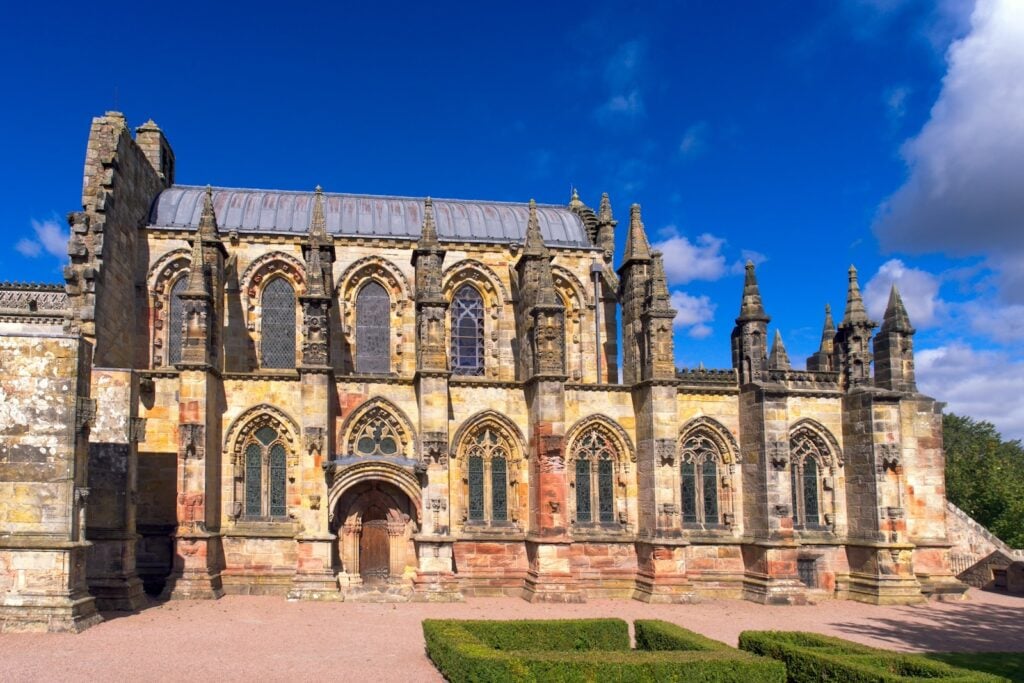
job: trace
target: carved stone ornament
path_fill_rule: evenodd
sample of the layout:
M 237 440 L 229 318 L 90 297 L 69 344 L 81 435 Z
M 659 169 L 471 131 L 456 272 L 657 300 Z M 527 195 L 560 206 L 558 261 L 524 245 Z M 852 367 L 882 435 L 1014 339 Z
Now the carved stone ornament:
M 242 508 L 242 501 L 234 501 L 229 504 L 228 517 L 233 521 L 237 520 L 241 516 Z
M 424 432 L 422 439 L 423 452 L 425 456 L 431 463 L 443 466 L 447 466 L 448 462 L 448 453 L 447 438 L 445 432 L 435 432 Z
M 790 461 L 788 443 L 781 441 L 771 441 L 766 444 L 766 449 L 769 461 L 772 466 L 775 470 L 783 470 L 788 466 Z
M 432 511 L 436 513 L 447 509 L 447 502 L 445 498 L 441 497 L 434 497 L 430 499 L 430 506 Z
M 327 311 L 328 305 L 326 301 L 303 301 L 303 325 L 302 364 L 308 366 L 327 366 L 329 362 L 329 332 Z
M 661 514 L 672 517 L 678 514 L 678 506 L 674 503 L 662 503 L 660 506 L 660 510 Z
M 97 404 L 95 399 L 91 399 L 86 397 L 76 397 L 75 412 L 75 426 L 77 432 L 81 432 L 95 421 Z
M 319 510 L 321 503 L 321 496 L 318 494 L 312 494 L 308 496 L 308 501 L 309 509 L 314 510 Z
M 129 441 L 136 443 L 144 442 L 146 439 L 146 431 L 147 419 L 142 417 L 131 417 L 129 423 Z
M 205 425 L 193 423 L 179 424 L 179 451 L 184 459 L 203 459 L 205 455 Z
M 563 442 L 563 437 L 559 435 L 538 436 L 539 442 L 540 470 L 543 472 L 562 472 L 565 468 L 564 458 L 562 450 Z
M 786 504 L 779 504 L 774 506 L 775 514 L 779 517 L 790 517 L 790 506 Z
M 306 427 L 304 434 L 304 444 L 306 452 L 312 456 L 322 456 L 325 448 L 326 429 L 319 427 Z
M 878 457 L 878 462 L 880 471 L 890 470 L 894 472 L 898 472 L 902 466 L 901 455 L 901 448 L 899 444 L 880 444 L 876 446 Z
M 660 466 L 674 466 L 676 459 L 676 443 L 674 439 L 655 439 L 654 446 L 656 461 Z

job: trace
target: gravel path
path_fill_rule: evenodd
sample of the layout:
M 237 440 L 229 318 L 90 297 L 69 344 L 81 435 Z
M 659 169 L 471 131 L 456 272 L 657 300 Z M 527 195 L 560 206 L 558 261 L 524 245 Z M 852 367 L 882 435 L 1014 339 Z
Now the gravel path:
M 108 621 L 80 634 L 0 634 L 0 680 L 145 680 L 283 681 L 328 675 L 344 681 L 435 681 L 441 678 L 425 656 L 420 621 L 425 618 L 490 618 L 497 619 L 607 617 L 664 619 L 735 645 L 739 633 L 746 629 L 811 630 L 898 650 L 991 651 L 1024 651 L 1024 597 L 973 591 L 966 603 L 933 603 L 911 607 L 877 607 L 843 600 L 802 607 L 767 607 L 741 601 L 710 601 L 695 605 L 650 605 L 628 600 L 594 600 L 582 605 L 533 605 L 513 598 L 471 599 L 459 604 L 290 603 L 279 597 L 228 596 L 216 602 L 162 602 L 134 615 L 108 614 Z

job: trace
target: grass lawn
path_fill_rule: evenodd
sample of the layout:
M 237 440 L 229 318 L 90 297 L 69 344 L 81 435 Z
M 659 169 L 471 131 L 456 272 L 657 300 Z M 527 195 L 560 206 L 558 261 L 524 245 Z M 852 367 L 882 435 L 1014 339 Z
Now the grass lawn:
M 1002 676 L 1015 681 L 1024 682 L 1024 653 L 929 653 L 924 656 L 944 662 L 951 665 L 985 672 Z

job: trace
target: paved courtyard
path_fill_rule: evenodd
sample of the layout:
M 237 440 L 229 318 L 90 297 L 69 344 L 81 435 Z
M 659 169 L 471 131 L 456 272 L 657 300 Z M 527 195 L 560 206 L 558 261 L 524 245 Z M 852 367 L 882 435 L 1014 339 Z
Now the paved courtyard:
M 0 634 L 0 680 L 223 680 L 270 681 L 329 675 L 339 680 L 407 681 L 442 680 L 425 655 L 420 623 L 423 618 L 485 618 L 498 619 L 607 617 L 664 619 L 735 645 L 740 631 L 747 629 L 811 630 L 897 650 L 982 651 L 1024 651 L 1024 598 L 972 590 L 966 603 L 933 603 L 911 607 L 878 607 L 843 601 L 803 607 L 767 607 L 740 601 L 710 601 L 695 605 L 649 605 L 627 600 L 594 600 L 582 605 L 532 605 L 517 599 L 472 599 L 460 604 L 289 603 L 281 598 L 231 596 L 214 602 L 175 602 L 159 604 L 133 615 L 110 614 L 108 621 L 81 634 Z

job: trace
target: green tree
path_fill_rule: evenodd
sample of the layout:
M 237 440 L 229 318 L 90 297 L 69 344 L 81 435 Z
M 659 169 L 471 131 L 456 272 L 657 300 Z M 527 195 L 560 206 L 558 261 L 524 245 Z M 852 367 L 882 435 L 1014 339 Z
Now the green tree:
M 1005 441 L 991 423 L 946 413 L 943 423 L 946 463 L 947 498 L 1012 547 L 1024 547 L 1024 450 L 1019 440 Z

